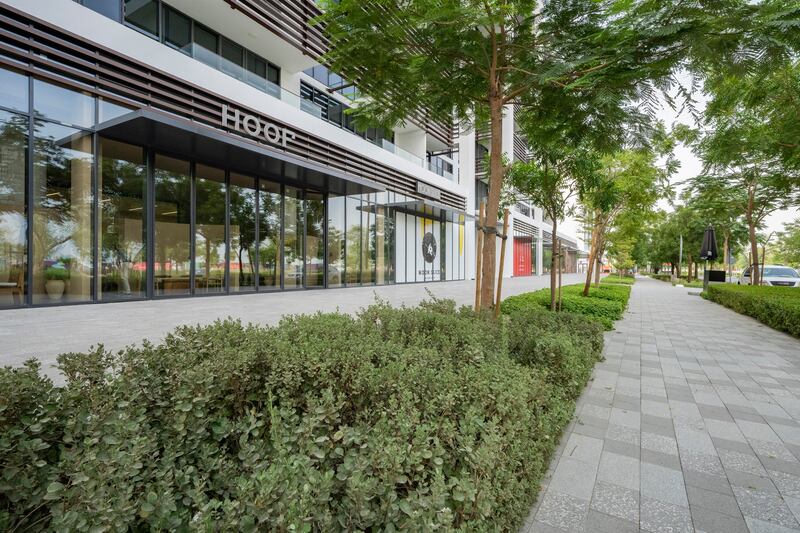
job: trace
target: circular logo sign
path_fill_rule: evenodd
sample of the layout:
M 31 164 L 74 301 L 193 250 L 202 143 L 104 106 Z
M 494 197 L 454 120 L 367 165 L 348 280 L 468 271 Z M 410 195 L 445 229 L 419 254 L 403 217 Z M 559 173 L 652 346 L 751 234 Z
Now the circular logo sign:
M 424 259 L 428 263 L 433 263 L 436 257 L 437 251 L 437 245 L 436 240 L 433 234 L 427 231 L 424 236 L 422 242 L 422 251 Z

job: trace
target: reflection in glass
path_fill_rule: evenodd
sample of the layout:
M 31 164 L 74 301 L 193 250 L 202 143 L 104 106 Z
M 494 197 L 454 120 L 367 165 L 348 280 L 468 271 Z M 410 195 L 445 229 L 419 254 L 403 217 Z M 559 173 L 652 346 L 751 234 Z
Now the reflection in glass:
M 195 194 L 195 293 L 224 293 L 226 256 L 225 241 L 225 217 L 226 203 L 225 174 L 223 170 L 197 164 L 196 169 Z
M 165 34 L 164 39 L 168 44 L 172 45 L 185 53 L 190 53 L 191 49 L 191 20 L 185 16 L 171 8 L 165 6 L 164 11 L 164 20 Z
M 284 205 L 284 243 L 283 247 L 284 259 L 284 289 L 302 287 L 303 281 L 303 248 L 302 244 L 303 230 L 303 211 L 302 190 L 286 186 L 285 190 Z
M 237 174 L 231 172 L 230 179 L 230 241 L 229 264 L 229 284 L 231 292 L 250 291 L 255 290 L 256 270 L 255 254 L 256 240 L 256 186 L 254 178 Z
M 27 269 L 27 230 L 25 189 L 28 117 L 0 111 L 0 307 L 16 306 L 24 303 L 26 273 Z
M 346 202 L 346 220 L 347 224 L 346 237 L 346 281 L 347 285 L 358 285 L 360 281 L 361 257 L 361 200 L 359 196 L 348 196 Z
M 345 203 L 346 197 L 342 196 L 328 196 L 328 247 L 327 251 L 328 269 L 328 287 L 337 287 L 342 286 L 344 279 L 345 255 Z
M 374 206 L 371 202 L 374 195 L 364 195 L 362 199 L 362 245 L 361 284 L 370 284 L 374 283 L 375 264 L 375 223 Z
M 190 170 L 188 161 L 175 159 L 157 154 L 155 158 L 154 179 L 155 246 L 154 267 L 155 295 L 190 294 L 190 289 Z
M 144 150 L 139 147 L 101 138 L 99 143 L 100 171 L 98 178 L 99 204 L 99 232 L 97 245 L 99 262 L 98 299 L 107 300 L 126 298 L 140 298 L 146 296 L 146 241 L 145 224 L 146 170 Z
M 259 280 L 260 287 L 268 289 L 280 288 L 281 267 L 280 260 L 281 204 L 281 188 L 279 184 L 261 179 L 259 183 L 260 188 L 259 205 L 259 270 Z
M 5 69 L 0 69 L 0 106 L 21 111 L 28 114 L 28 77 Z
M 324 287 L 324 222 L 325 218 L 324 207 L 324 197 L 321 193 L 307 192 L 305 196 L 305 213 L 306 217 L 305 232 L 305 287 Z
M 92 127 L 95 121 L 94 111 L 95 99 L 91 96 L 44 82 L 40 80 L 34 80 L 34 111 L 38 116 L 66 124 L 81 127 Z
M 33 288 L 33 303 L 46 303 L 86 301 L 91 300 L 92 268 L 92 148 L 91 135 L 79 130 L 45 122 L 37 122 L 35 130 L 34 157 Z
M 374 197 L 376 202 L 374 207 L 375 217 L 375 243 L 374 247 L 375 275 L 375 280 L 376 284 L 384 284 L 389 282 L 388 265 L 387 240 L 387 224 L 388 220 L 386 216 L 386 193 L 377 193 Z
M 125 14 L 125 21 L 153 35 L 158 36 L 158 13 L 159 5 L 157 0 L 125 0 L 124 10 Z
M 99 122 L 101 123 L 121 116 L 131 112 L 132 109 L 125 107 L 103 99 L 98 99 L 99 113 Z

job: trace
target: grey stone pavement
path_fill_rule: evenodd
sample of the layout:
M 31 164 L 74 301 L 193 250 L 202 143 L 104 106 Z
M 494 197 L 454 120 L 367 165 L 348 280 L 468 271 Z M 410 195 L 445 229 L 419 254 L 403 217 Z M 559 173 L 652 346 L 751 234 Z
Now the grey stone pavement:
M 450 298 L 461 304 L 474 304 L 474 280 L 449 282 L 404 284 L 374 287 L 279 292 L 98 304 L 0 310 L 0 365 L 19 365 L 27 359 L 34 357 L 42 361 L 43 370 L 58 381 L 60 377 L 52 366 L 59 353 L 85 350 L 101 342 L 107 349 L 117 350 L 131 344 L 139 344 L 145 339 L 157 342 L 179 325 L 207 324 L 228 317 L 240 319 L 244 322 L 275 324 L 286 314 L 338 311 L 352 313 L 374 302 L 376 296 L 394 305 L 414 305 L 428 297 L 428 291 L 440 298 Z M 503 279 L 503 295 L 513 295 L 549 286 L 549 276 L 534 276 Z M 563 275 L 563 284 L 582 282 L 583 275 Z
M 639 277 L 635 285 L 627 314 L 606 337 L 605 361 L 597 365 L 592 380 L 580 398 L 574 421 L 568 426 L 544 482 L 545 486 L 522 531 L 535 533 L 578 532 L 780 532 L 800 530 L 800 341 L 664 282 Z

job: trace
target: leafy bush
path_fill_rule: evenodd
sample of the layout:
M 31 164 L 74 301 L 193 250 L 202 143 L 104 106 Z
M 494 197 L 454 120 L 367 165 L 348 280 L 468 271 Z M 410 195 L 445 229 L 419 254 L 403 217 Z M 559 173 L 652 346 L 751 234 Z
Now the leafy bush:
M 800 339 L 800 292 L 797 288 L 723 284 L 712 284 L 702 295 L 708 299 L 732 309 L 737 312 L 750 316 L 777 330 L 784 331 Z
M 503 312 L 509 314 L 509 352 L 514 359 L 526 365 L 543 369 L 546 379 L 574 398 L 579 394 L 590 374 L 595 361 L 599 359 L 603 345 L 603 327 L 598 321 L 576 314 L 566 312 L 552 313 L 537 304 L 520 307 L 512 311 L 503 306 Z
M 667 282 L 671 282 L 672 276 L 669 274 L 650 274 L 650 277 L 657 280 Z
M 600 284 L 612 284 L 633 285 L 635 281 L 635 278 L 631 276 L 620 276 L 613 274 L 602 278 L 601 277 Z
M 602 285 L 598 287 L 591 287 L 588 298 L 582 295 L 583 284 L 562 286 L 562 311 L 584 315 L 599 321 L 607 331 L 613 328 L 613 322 L 622 318 L 629 298 L 631 287 L 624 285 Z M 504 310 L 511 312 L 535 305 L 546 308 L 550 307 L 550 289 L 546 288 L 533 292 L 510 297 L 504 300 L 502 304 Z
M 224 320 L 207 327 L 180 327 L 161 344 L 131 347 L 113 355 L 101 349 L 59 356 L 67 385 L 58 387 L 39 375 L 39 364 L 0 369 L 0 530 L 143 530 L 147 529 L 258 530 L 517 530 L 534 500 L 548 458 L 601 349 L 601 328 L 582 317 L 525 308 L 496 323 L 438 300 L 412 309 L 374 305 L 355 317 L 331 313 L 287 318 L 275 327 L 248 326 Z

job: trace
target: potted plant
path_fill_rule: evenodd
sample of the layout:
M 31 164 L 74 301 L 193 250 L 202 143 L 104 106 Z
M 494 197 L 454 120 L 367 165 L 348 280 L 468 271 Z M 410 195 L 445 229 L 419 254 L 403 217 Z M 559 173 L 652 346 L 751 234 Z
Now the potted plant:
M 66 283 L 70 276 L 69 270 L 63 268 L 53 267 L 49 267 L 45 269 L 44 274 L 46 280 L 45 287 L 48 297 L 52 300 L 60 300 L 62 297 L 65 289 Z

